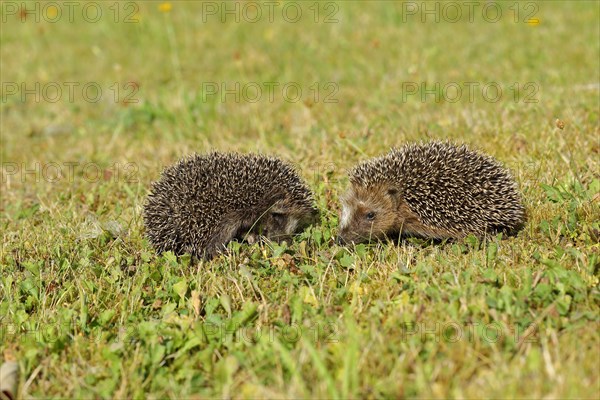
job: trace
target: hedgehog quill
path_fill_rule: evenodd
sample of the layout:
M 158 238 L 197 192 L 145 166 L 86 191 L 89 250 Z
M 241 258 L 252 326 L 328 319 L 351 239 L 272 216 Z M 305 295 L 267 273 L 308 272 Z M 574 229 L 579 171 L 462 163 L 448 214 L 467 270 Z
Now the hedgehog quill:
M 501 232 L 514 235 L 525 223 L 525 212 L 516 183 L 508 170 L 492 157 L 470 150 L 467 146 L 438 141 L 422 144 L 408 144 L 385 155 L 360 163 L 349 172 L 351 187 L 341 200 L 340 231 L 338 238 L 339 243 L 356 243 L 387 238 L 394 239 L 403 236 L 413 236 L 434 239 L 459 239 L 471 234 L 481 238 Z
M 160 179 L 154 183 L 146 201 L 143 215 L 147 238 L 159 253 L 171 251 L 178 255 L 188 253 L 197 258 L 212 259 L 232 240 L 245 240 L 252 244 L 261 237 L 276 241 L 285 240 L 316 220 L 317 211 L 313 204 L 313 194 L 291 165 L 277 158 L 254 154 L 222 153 L 214 152 L 204 155 L 195 154 L 164 170 Z

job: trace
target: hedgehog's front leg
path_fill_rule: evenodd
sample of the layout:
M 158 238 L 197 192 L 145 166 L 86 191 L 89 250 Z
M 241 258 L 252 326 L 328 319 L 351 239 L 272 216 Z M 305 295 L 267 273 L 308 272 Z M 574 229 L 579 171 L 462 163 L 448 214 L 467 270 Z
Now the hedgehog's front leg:
M 257 233 L 253 232 L 247 232 L 243 237 L 248 244 L 252 245 L 258 242 L 259 240 L 259 236 Z

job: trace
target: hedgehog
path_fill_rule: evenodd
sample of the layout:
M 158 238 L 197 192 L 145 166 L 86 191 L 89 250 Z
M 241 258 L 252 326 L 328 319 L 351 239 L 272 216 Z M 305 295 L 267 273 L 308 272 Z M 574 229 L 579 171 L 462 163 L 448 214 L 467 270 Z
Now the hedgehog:
M 317 211 L 313 204 L 313 194 L 291 165 L 277 158 L 263 155 L 213 152 L 208 154 L 194 154 L 165 169 L 160 179 L 153 184 L 144 206 L 143 214 L 146 236 L 158 253 L 170 251 L 177 255 L 188 253 L 198 259 L 210 260 L 224 250 L 227 243 L 233 240 L 245 240 L 250 243 L 265 238 L 275 241 L 282 241 L 314 222 L 317 216 Z
M 516 183 L 508 170 L 493 158 L 470 149 L 465 144 L 459 145 L 448 142 L 435 141 L 427 143 L 415 143 L 392 149 L 388 154 L 362 162 L 349 171 L 350 188 L 341 199 L 342 204 L 338 240 L 342 244 L 352 242 L 356 243 L 387 238 L 394 239 L 410 236 L 436 240 L 456 240 L 472 234 L 481 239 L 502 232 L 512 235 L 522 228 L 525 220 L 525 212 Z

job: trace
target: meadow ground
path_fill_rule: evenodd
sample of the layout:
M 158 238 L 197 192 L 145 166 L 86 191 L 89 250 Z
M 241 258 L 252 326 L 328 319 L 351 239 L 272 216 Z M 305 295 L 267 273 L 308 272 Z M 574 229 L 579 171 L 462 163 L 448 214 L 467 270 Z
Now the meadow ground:
M 599 277 L 600 256 L 599 3 L 586 1 L 512 2 L 437 3 L 377 1 L 248 3 L 226 2 L 2 2 L 1 68 L 2 78 L 2 139 L 0 319 L 0 361 L 15 360 L 20 364 L 20 397 L 150 398 L 169 397 L 343 397 L 459 397 L 600 398 Z M 385 243 L 342 248 L 331 241 L 337 230 L 338 195 L 346 188 L 345 170 L 355 163 L 407 141 L 445 138 L 468 143 L 494 156 L 511 168 L 519 183 L 530 218 L 519 236 L 480 243 L 473 239 L 438 246 L 412 239 L 398 246 Z M 315 192 L 323 219 L 288 245 L 230 245 L 230 254 L 195 266 L 185 257 L 157 256 L 144 238 L 140 211 L 151 182 L 159 177 L 161 169 L 186 154 L 214 149 L 264 152 L 292 160 Z

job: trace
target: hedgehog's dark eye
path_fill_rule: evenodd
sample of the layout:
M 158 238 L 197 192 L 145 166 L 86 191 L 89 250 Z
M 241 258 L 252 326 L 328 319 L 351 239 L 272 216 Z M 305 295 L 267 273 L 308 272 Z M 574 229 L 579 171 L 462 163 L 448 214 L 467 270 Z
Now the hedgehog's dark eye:
M 366 214 L 366 219 L 370 221 L 374 220 L 375 216 L 375 212 L 372 211 Z

